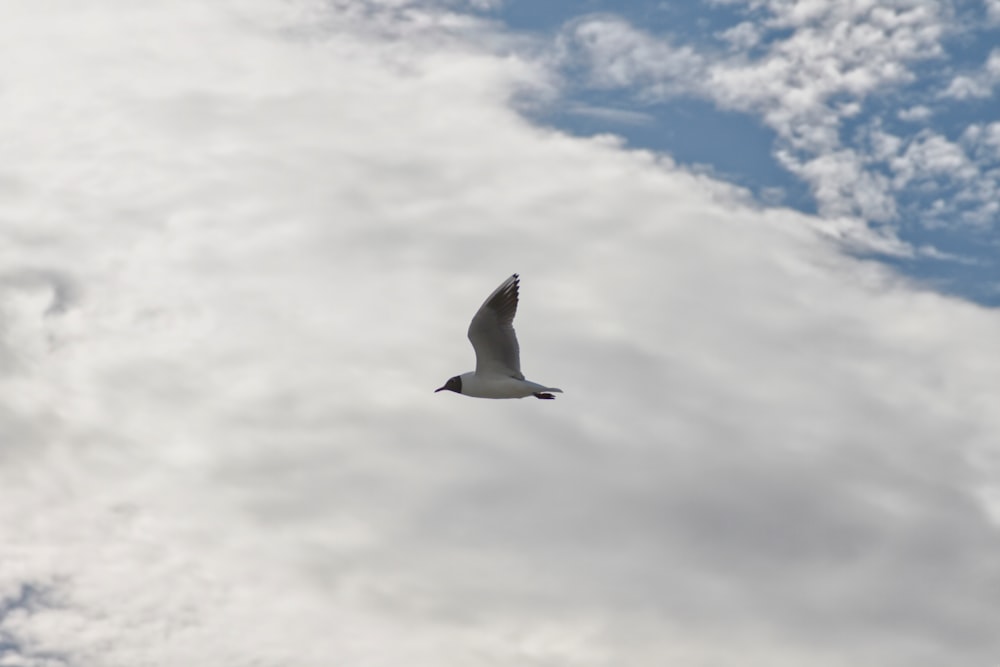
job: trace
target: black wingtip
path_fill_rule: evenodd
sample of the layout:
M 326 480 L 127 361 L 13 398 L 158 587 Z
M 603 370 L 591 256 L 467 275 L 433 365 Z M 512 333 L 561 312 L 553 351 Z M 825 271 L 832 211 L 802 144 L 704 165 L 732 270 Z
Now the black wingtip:
M 510 285 L 506 291 L 512 294 L 515 300 L 519 299 L 519 275 L 515 273 L 512 278 Z

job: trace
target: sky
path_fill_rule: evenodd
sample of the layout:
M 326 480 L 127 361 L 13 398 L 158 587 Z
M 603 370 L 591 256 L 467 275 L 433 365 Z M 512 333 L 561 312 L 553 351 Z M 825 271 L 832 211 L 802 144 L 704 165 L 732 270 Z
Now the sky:
M 689 667 L 988 667 L 1000 661 L 1000 350 L 998 243 L 1000 3 L 935 1 L 706 0 L 698 3 L 489 0 L 91 0 L 7 0 L 0 11 L 0 570 L 0 667 L 156 666 Z M 482 400 L 432 390 L 475 365 L 465 328 L 480 302 L 512 272 L 522 275 L 517 329 L 527 378 L 565 390 L 556 401 Z

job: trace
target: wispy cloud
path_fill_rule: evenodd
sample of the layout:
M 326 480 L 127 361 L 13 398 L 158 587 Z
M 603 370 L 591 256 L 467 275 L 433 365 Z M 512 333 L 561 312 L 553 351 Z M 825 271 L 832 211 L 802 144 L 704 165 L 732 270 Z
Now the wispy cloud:
M 596 118 L 619 124 L 634 125 L 646 125 L 656 120 L 651 114 L 630 110 L 599 106 L 577 104 L 569 107 L 566 113 Z

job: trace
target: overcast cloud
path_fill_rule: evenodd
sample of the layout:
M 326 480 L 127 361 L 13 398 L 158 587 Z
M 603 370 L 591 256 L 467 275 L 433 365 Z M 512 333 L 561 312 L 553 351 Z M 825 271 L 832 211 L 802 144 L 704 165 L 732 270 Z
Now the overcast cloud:
M 892 238 L 838 212 L 838 189 L 824 218 L 763 205 L 744 190 L 609 137 L 579 138 L 535 126 L 517 110 L 558 99 L 565 30 L 543 47 L 453 3 L 408 2 L 9 0 L 0 11 L 0 484 L 0 666 L 245 666 L 608 667 L 621 665 L 983 667 L 1000 661 L 1000 415 L 1000 313 L 916 285 L 851 249 L 894 246 Z M 557 401 L 485 401 L 431 391 L 475 363 L 464 328 L 485 295 L 515 270 L 523 276 L 517 327 L 527 376 L 565 389 Z M 852 160 L 835 141 L 799 133 L 799 119 L 838 122 L 816 103 L 772 120 L 810 169 L 821 159 Z M 930 136 L 885 151 L 904 181 L 952 156 L 951 173 L 961 179 L 965 148 Z M 903 64 L 932 52 L 937 33 L 906 8 L 884 18 L 890 34 L 917 40 L 891 55 Z M 865 90 L 904 74 L 858 48 L 863 76 L 830 79 L 830 94 Z M 602 19 L 570 26 L 602 63 L 610 39 L 634 39 L 631 27 Z M 663 72 L 641 70 L 641 44 L 599 72 L 609 86 L 643 71 L 651 86 Z M 874 187 L 871 206 L 890 209 L 888 176 Z M 769 28 L 833 19 L 789 13 Z M 771 59 L 784 68 L 799 42 L 790 39 Z M 694 50 L 680 53 L 692 67 L 708 61 Z M 749 27 L 731 41 L 753 43 Z M 737 74 L 705 64 L 713 77 Z

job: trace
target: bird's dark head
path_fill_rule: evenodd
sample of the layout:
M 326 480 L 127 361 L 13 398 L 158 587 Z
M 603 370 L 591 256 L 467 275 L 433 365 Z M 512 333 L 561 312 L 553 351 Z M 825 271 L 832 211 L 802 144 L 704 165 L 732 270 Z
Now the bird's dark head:
M 450 378 L 445 385 L 435 390 L 435 393 L 440 391 L 447 390 L 452 391 L 457 393 L 461 393 L 462 387 L 462 381 L 460 376 L 455 376 Z

